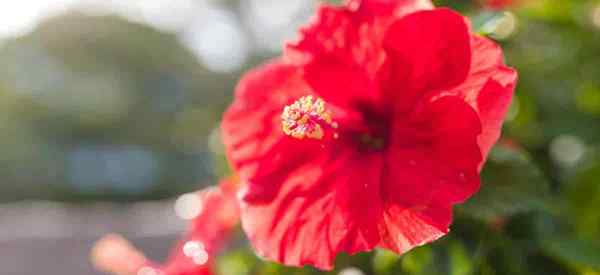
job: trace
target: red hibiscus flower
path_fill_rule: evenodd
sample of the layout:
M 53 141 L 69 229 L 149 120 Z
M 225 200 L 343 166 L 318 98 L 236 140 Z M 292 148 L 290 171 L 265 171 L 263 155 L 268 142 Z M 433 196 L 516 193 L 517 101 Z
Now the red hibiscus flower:
M 234 101 L 224 116 L 222 127 L 228 157 L 245 186 L 241 192 L 242 225 L 258 254 L 284 264 L 298 266 L 309 264 L 322 269 L 330 269 L 337 254 L 343 252 L 351 254 L 380 247 L 400 253 L 439 238 L 448 232 L 454 204 L 463 202 L 479 189 L 479 172 L 490 149 L 499 137 L 503 118 L 511 101 L 516 80 L 516 72 L 505 66 L 501 49 L 492 41 L 472 33 L 465 18 L 449 9 L 434 9 L 427 0 L 354 0 L 341 7 L 321 6 L 312 22 L 301 30 L 301 39 L 287 47 L 284 55 L 246 74 L 237 87 Z
M 143 253 L 134 248 L 128 241 L 118 235 L 112 234 L 108 235 L 97 242 L 92 251 L 92 261 L 98 269 L 117 275 L 207 275 L 214 274 L 212 267 L 212 259 L 228 238 L 232 230 L 236 226 L 239 219 L 239 208 L 235 194 L 238 188 L 231 181 L 223 181 L 220 186 L 206 189 L 198 193 L 202 203 L 202 209 L 198 216 L 193 220 L 187 233 L 173 249 L 165 265 L 158 265 L 148 260 Z

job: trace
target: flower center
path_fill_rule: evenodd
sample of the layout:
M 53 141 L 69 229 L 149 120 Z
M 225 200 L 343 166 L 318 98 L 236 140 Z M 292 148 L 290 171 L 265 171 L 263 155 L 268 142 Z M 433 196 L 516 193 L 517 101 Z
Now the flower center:
M 374 108 L 371 106 L 364 105 L 357 107 L 367 128 L 357 132 L 354 136 L 354 140 L 358 145 L 361 150 L 371 152 L 381 151 L 385 149 L 387 145 L 387 141 L 389 133 L 390 125 L 389 120 L 390 114 L 385 112 L 384 110 Z
M 362 146 L 364 148 L 368 150 L 372 150 L 377 151 L 383 149 L 385 146 L 385 138 L 370 134 L 361 134 L 359 137 L 359 142 Z
M 325 102 L 320 98 L 313 100 L 313 96 L 307 95 L 309 96 L 304 96 L 297 100 L 292 104 L 285 107 L 281 116 L 283 132 L 287 135 L 299 139 L 309 138 L 316 139 L 322 139 L 326 134 L 325 129 L 337 129 L 338 124 L 332 120 L 331 112 L 325 108 Z M 337 133 L 334 132 L 332 137 L 337 138 Z

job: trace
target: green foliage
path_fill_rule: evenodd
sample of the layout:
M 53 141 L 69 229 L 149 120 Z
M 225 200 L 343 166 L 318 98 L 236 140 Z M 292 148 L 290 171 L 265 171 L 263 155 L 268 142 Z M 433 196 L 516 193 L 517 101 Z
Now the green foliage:
M 596 149 L 590 149 L 592 156 L 585 166 L 579 167 L 570 181 L 568 186 L 566 186 L 566 190 L 569 206 L 568 212 L 571 217 L 566 217 L 573 221 L 578 236 L 594 239 L 599 239 L 600 233 L 600 206 L 600 185 L 598 180 L 600 179 L 600 161 L 599 154 L 600 150 Z
M 373 258 L 373 268 L 376 274 L 385 275 L 394 274 L 395 268 L 398 265 L 399 259 L 398 255 L 386 250 L 377 250 Z
M 591 83 L 583 83 L 581 87 L 577 93 L 576 100 L 576 104 L 579 110 L 583 112 L 591 114 L 591 115 L 600 116 L 600 87 Z
M 471 216 L 489 221 L 499 218 L 507 217 L 522 212 L 536 210 L 541 210 L 549 207 L 548 203 L 550 191 L 548 184 L 541 172 L 524 152 L 506 145 L 499 145 L 491 151 L 488 161 L 482 174 L 482 184 L 479 192 L 459 208 L 466 213 Z
M 450 275 L 468 275 L 472 274 L 474 268 L 474 264 L 472 258 L 471 258 L 467 249 L 462 243 L 458 242 L 451 242 L 448 248 L 449 252 L 450 262 Z
M 241 249 L 229 252 L 225 255 L 219 258 L 217 265 L 218 274 L 225 275 L 252 275 L 252 270 L 256 267 L 258 263 L 255 257 L 252 252 L 247 249 Z
M 567 264 L 572 265 L 575 267 L 585 267 L 594 269 L 598 272 L 600 272 L 600 243 L 595 241 L 587 240 L 575 239 L 568 237 L 545 239 L 543 246 L 544 251 L 550 255 L 556 257 Z
M 433 268 L 435 268 L 434 263 L 434 254 L 432 248 L 428 246 L 418 248 L 414 249 L 411 253 L 408 253 L 402 257 L 401 264 L 403 270 L 409 274 L 414 275 L 421 275 L 430 274 Z

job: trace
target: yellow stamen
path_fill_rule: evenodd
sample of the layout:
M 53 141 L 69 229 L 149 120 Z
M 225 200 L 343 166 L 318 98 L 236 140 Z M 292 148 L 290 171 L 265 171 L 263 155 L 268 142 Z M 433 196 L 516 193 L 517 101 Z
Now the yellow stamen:
M 307 95 L 309 96 L 304 96 L 297 100 L 292 104 L 285 107 L 281 116 L 282 122 L 282 129 L 285 134 L 292 137 L 300 139 L 308 138 L 317 139 L 322 139 L 325 134 L 324 128 L 332 128 L 334 129 L 338 127 L 337 123 L 332 121 L 331 112 L 325 108 L 325 102 L 320 98 L 313 100 L 313 96 Z M 334 137 L 338 135 L 335 133 Z

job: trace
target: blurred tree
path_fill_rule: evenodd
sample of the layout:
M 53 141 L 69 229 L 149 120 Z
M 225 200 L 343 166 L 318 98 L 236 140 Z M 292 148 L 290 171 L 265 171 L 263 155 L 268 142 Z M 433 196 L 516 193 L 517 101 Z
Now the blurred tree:
M 5 43 L 0 50 L 0 59 L 5 65 L 0 71 L 1 92 L 3 108 L 3 127 L 9 127 L 0 140 L 7 165 L 2 166 L 4 181 L 0 188 L 5 199 L 19 197 L 62 197 L 73 192 L 88 195 L 128 193 L 135 196 L 144 195 L 154 190 L 154 196 L 164 197 L 192 188 L 201 180 L 209 180 L 213 174 L 211 154 L 207 145 L 209 133 L 215 128 L 235 82 L 236 75 L 214 74 L 203 68 L 192 54 L 179 43 L 175 35 L 160 33 L 148 27 L 131 23 L 117 17 L 92 17 L 79 14 L 68 14 L 44 22 L 36 31 L 24 37 Z M 73 167 L 108 175 L 100 179 L 73 176 Z M 123 166 L 124 170 L 141 168 L 135 164 L 146 158 L 146 163 L 153 163 L 138 175 L 118 171 L 114 166 Z M 105 156 L 104 160 L 84 162 L 94 156 Z M 140 181 L 137 187 L 118 187 Z M 130 148 L 134 150 L 133 155 L 127 153 Z

